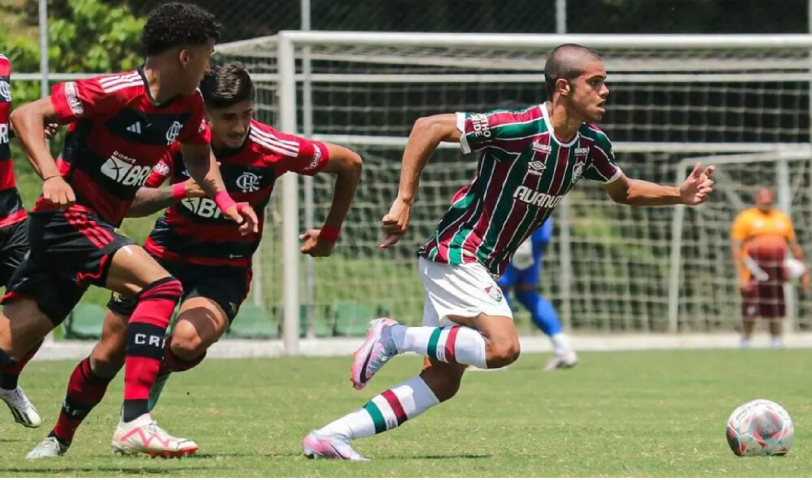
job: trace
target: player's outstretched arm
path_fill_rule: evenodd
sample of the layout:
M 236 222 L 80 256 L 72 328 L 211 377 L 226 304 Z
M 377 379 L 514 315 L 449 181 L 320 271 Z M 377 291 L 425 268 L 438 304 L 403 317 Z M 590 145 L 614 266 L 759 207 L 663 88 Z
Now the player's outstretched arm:
M 57 121 L 57 116 L 50 98 L 44 98 L 17 108 L 10 116 L 10 122 L 30 163 L 39 176 L 43 179 L 43 197 L 57 208 L 64 209 L 72 205 L 75 201 L 75 195 L 71 187 L 64 181 L 53 157 L 46 144 L 46 131 L 42 126 L 53 124 Z
M 389 212 L 383 219 L 382 224 L 384 240 L 380 248 L 386 248 L 397 243 L 406 232 L 408 228 L 411 209 L 414 202 L 421 174 L 428 160 L 441 141 L 460 143 L 461 133 L 457 125 L 457 114 L 443 114 L 419 118 L 415 123 L 408 139 L 403 155 L 398 195 Z
M 328 152 L 328 161 L 321 172 L 334 174 L 336 178 L 331 206 L 323 228 L 311 230 L 299 237 L 305 242 L 301 249 L 302 253 L 317 257 L 329 256 L 337 239 L 342 225 L 351 206 L 361 176 L 362 166 L 362 159 L 358 154 L 347 148 L 333 144 L 326 144 Z
M 136 196 L 127 213 L 127 218 L 136 218 L 149 216 L 155 213 L 165 209 L 186 198 L 201 198 L 207 195 L 195 181 L 190 179 L 184 182 L 158 187 L 142 187 L 137 191 Z
M 663 206 L 683 204 L 688 205 L 698 205 L 707 201 L 713 189 L 714 182 L 712 178 L 715 167 L 711 166 L 702 171 L 701 166 L 698 162 L 688 177 L 680 186 L 670 186 L 657 184 L 642 180 L 629 178 L 621 173 L 615 181 L 604 185 L 604 188 L 612 199 L 617 203 L 636 206 Z
M 240 226 L 240 230 L 244 235 L 249 233 L 258 231 L 258 219 L 251 206 L 245 203 L 236 203 L 227 192 L 222 179 L 218 164 L 208 144 L 193 144 L 181 143 L 180 147 L 184 162 L 190 175 L 201 187 L 223 213 L 227 217 L 234 221 Z

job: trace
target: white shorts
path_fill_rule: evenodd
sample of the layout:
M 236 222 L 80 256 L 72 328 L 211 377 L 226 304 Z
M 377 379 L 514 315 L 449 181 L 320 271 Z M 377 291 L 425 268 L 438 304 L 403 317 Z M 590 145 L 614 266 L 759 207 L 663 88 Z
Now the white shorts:
M 441 326 L 453 323 L 447 317 L 456 316 L 471 318 L 481 314 L 513 318 L 512 312 L 501 290 L 487 269 L 479 263 L 456 265 L 436 263 L 420 257 L 418 262 L 419 274 L 424 286 L 425 300 L 423 326 Z

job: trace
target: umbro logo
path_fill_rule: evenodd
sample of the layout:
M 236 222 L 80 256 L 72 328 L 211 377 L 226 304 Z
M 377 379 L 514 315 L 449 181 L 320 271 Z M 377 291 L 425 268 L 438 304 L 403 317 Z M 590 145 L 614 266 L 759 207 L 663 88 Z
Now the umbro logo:
M 137 134 L 141 134 L 141 122 L 139 121 L 133 124 L 126 129 L 128 131 Z
M 546 164 L 541 161 L 533 161 L 528 163 L 528 173 L 532 175 L 542 175 L 546 168 Z

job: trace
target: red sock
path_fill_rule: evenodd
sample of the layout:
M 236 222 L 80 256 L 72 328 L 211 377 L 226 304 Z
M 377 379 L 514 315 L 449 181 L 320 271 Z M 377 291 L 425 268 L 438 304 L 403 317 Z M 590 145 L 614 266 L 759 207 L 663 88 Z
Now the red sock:
M 65 399 L 60 412 L 58 420 L 51 433 L 55 437 L 64 444 L 70 444 L 77 429 L 90 412 L 104 397 L 108 385 L 112 379 L 98 376 L 92 372 L 89 358 L 84 358 L 75 368 L 70 378 Z
M 182 287 L 179 281 L 171 277 L 167 277 L 151 284 L 144 288 L 139 296 L 138 302 L 127 327 L 127 355 L 125 359 L 124 399 L 123 421 L 128 422 L 148 412 L 147 405 L 150 390 L 156 379 L 162 362 L 165 332 L 182 292 Z
M 41 346 L 43 342 L 41 341 L 32 348 L 22 357 L 20 361 L 16 362 L 12 365 L 3 365 L 0 362 L 0 388 L 7 390 L 14 390 L 17 386 L 19 376 L 27 364 L 35 355 Z

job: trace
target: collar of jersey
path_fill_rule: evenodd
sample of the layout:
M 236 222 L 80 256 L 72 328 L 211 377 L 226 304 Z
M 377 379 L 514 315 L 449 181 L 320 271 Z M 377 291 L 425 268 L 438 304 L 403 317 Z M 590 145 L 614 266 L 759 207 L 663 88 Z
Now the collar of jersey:
M 563 142 L 559 139 L 555 133 L 554 129 L 549 119 L 549 113 L 545 103 L 540 104 L 540 108 L 547 128 L 550 133 L 551 139 L 563 147 L 569 147 L 573 145 L 578 141 L 581 132 L 576 132 L 576 135 L 568 142 Z
M 164 102 L 159 102 L 155 100 L 152 96 L 149 86 L 149 84 L 147 80 L 143 69 L 144 65 L 143 64 L 136 69 L 143 82 L 146 94 L 152 105 L 157 108 L 161 109 L 169 107 L 179 96 L 175 96 Z

